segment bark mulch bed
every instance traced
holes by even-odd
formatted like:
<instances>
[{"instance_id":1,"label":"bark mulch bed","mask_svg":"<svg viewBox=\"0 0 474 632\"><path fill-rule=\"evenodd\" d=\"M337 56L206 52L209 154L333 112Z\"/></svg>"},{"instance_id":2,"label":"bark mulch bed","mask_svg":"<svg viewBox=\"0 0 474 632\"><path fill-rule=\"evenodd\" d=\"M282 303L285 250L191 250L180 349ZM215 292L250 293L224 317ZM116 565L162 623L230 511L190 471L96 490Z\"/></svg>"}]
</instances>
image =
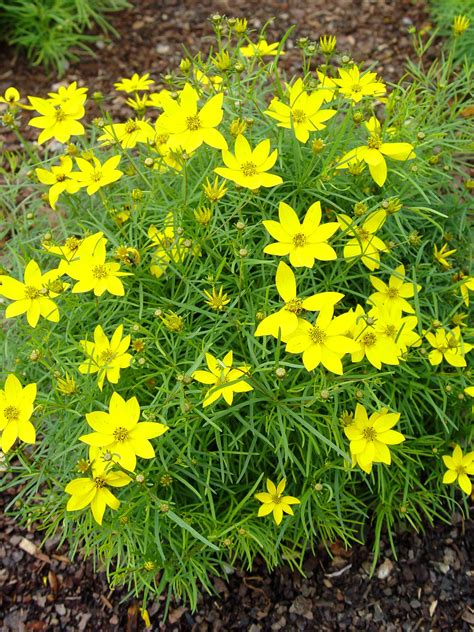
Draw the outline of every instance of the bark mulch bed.
<instances>
[{"instance_id":1,"label":"bark mulch bed","mask_svg":"<svg viewBox=\"0 0 474 632\"><path fill-rule=\"evenodd\" d=\"M315 630L420 631L469 631L474 625L469 547L474 531L472 523L464 524L457 515L450 526L440 525L421 536L408 531L397 534L398 561L394 559L388 543L384 542L374 576L369 578L372 557L369 546L357 546L347 551L336 542L329 556L323 548L305 560L305 577L287 567L269 574L258 561L251 573L236 569L227 580L214 579L216 595L202 595L196 613L179 603L172 604L167 622L163 622L164 597L148 605L153 630L205 632L244 630L251 632ZM111 17L113 25L123 34L120 41L100 37L96 56L69 66L67 81L77 80L91 89L109 92L118 77L150 71L155 80L176 66L183 54L182 45L194 53L208 48L212 41L212 30L207 18L215 12L248 17L251 28L260 28L271 15L276 18L268 31L269 39L278 38L292 23L298 25L287 44L288 54L282 61L290 73L299 65L299 52L294 48L296 37L307 36L314 39L325 33L337 35L340 48L353 55L355 60L373 63L388 81L401 77L405 58L412 53L408 29L412 24L419 28L429 23L424 1L418 0L307 0L267 0L257 3L244 0L134 0L134 8ZM71 561L54 538L41 545L41 533L21 528L2 512L8 497L0 498L0 632L47 631L117 631L134 632L145 629L137 600L128 598L122 590L110 591L102 572L95 572L90 562L79 559ZM23 93L43 95L58 79L28 67L24 60L7 47L0 56L0 91L14 83Z\"/></svg>"}]
</instances>

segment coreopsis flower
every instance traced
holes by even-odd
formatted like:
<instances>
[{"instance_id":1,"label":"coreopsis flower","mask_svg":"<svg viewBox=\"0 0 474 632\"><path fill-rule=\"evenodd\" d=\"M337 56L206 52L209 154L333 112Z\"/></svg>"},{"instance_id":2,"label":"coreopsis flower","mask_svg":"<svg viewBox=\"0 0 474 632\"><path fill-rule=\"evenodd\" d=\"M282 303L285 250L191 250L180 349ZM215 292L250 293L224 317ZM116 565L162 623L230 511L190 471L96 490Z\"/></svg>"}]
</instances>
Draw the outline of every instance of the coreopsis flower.
<instances>
[{"instance_id":1,"label":"coreopsis flower","mask_svg":"<svg viewBox=\"0 0 474 632\"><path fill-rule=\"evenodd\" d=\"M434 244L434 255L433 253L434 258L442 267L449 270L452 266L451 262L448 261L448 257L449 257L458 251L455 249L447 250L449 244L445 243L439 250L436 244Z\"/></svg>"},{"instance_id":2,"label":"coreopsis flower","mask_svg":"<svg viewBox=\"0 0 474 632\"><path fill-rule=\"evenodd\" d=\"M240 186L254 190L260 187L272 187L282 183L283 179L277 175L266 172L274 166L277 159L278 153L277 149L270 153L270 139L263 140L252 150L250 144L244 136L240 133L235 140L235 155L227 150L222 150L222 157L226 167L219 167L214 169L215 173L234 182Z\"/></svg>"},{"instance_id":3,"label":"coreopsis flower","mask_svg":"<svg viewBox=\"0 0 474 632\"><path fill-rule=\"evenodd\" d=\"M120 264L117 262L110 262L106 260L106 240L101 233L97 233L92 239L84 240L80 250L79 257L68 264L67 274L77 282L72 289L72 293L78 293L94 291L95 296L101 296L103 293L108 292L117 296L124 296L125 292L123 284L119 277L131 275L130 273L120 272Z\"/></svg>"},{"instance_id":4,"label":"coreopsis flower","mask_svg":"<svg viewBox=\"0 0 474 632\"><path fill-rule=\"evenodd\" d=\"M57 306L50 297L58 296L49 290L49 285L59 277L58 270L49 271L43 274L35 260L30 260L25 269L23 282L6 275L0 275L0 294L13 301L5 310L5 318L11 318L26 313L27 322L33 328L37 326L40 316L52 322L59 322L59 311Z\"/></svg>"},{"instance_id":5,"label":"coreopsis flower","mask_svg":"<svg viewBox=\"0 0 474 632\"><path fill-rule=\"evenodd\" d=\"M13 87L8 87L2 97L0 94L0 103L4 103L11 107L14 106L21 106L20 101L21 97L20 93L17 89Z\"/></svg>"},{"instance_id":6,"label":"coreopsis flower","mask_svg":"<svg viewBox=\"0 0 474 632\"><path fill-rule=\"evenodd\" d=\"M83 135L85 132L85 127L79 121L85 114L83 103L80 99L71 100L57 105L49 100L36 97L28 97L33 107L40 115L31 119L28 125L38 128L42 130L38 138L38 143L41 144L52 138L62 143L67 143L72 135Z\"/></svg>"},{"instance_id":7,"label":"coreopsis flower","mask_svg":"<svg viewBox=\"0 0 474 632\"><path fill-rule=\"evenodd\" d=\"M366 315L362 307L358 304L354 313L354 318L353 325L350 331L351 336L358 346L357 350L352 351L352 362L358 362L362 361L364 357L376 368L380 370L383 364L395 365L399 365L400 348L395 342L393 335L387 335L385 323L382 321L381 325L375 328L376 318ZM399 327L395 329L398 333Z\"/></svg>"},{"instance_id":8,"label":"coreopsis flower","mask_svg":"<svg viewBox=\"0 0 474 632\"><path fill-rule=\"evenodd\" d=\"M34 409L34 402L37 392L37 387L36 383L31 383L23 387L18 378L13 374L9 374L6 379L3 389L0 389L0 447L3 453L7 453L18 438L25 443L31 444L35 443L36 437L36 432L34 427L30 420Z\"/></svg>"},{"instance_id":9,"label":"coreopsis flower","mask_svg":"<svg viewBox=\"0 0 474 632\"><path fill-rule=\"evenodd\" d=\"M289 255L290 264L295 267L307 267L311 268L314 264L315 259L325 261L337 259L336 251L326 242L340 226L337 222L321 224L322 215L320 201L311 204L301 225L295 210L285 202L279 202L279 222L268 220L262 222L268 232L278 241L264 247L264 253L280 256Z\"/></svg>"},{"instance_id":10,"label":"coreopsis flower","mask_svg":"<svg viewBox=\"0 0 474 632\"><path fill-rule=\"evenodd\" d=\"M243 56L248 58L252 57L256 57L260 58L264 56L276 56L278 53L278 47L280 46L280 42L276 42L269 44L266 39L260 39L257 44L251 43L247 46L241 47L240 51ZM281 55L285 55L284 51L281 51Z\"/></svg>"},{"instance_id":11,"label":"coreopsis flower","mask_svg":"<svg viewBox=\"0 0 474 632\"><path fill-rule=\"evenodd\" d=\"M405 268L402 263L394 271L389 280L388 284L384 283L381 279L372 275L369 276L372 285L377 291L369 296L368 302L376 306L387 306L388 308L403 311L407 313L414 313L414 309L406 299L414 297L415 289L415 284L411 282L405 283ZM416 284L416 288L417 294L421 289L421 285Z\"/></svg>"},{"instance_id":12,"label":"coreopsis flower","mask_svg":"<svg viewBox=\"0 0 474 632\"><path fill-rule=\"evenodd\" d=\"M321 94L322 94L325 102L329 102L334 99L336 93L337 87L333 79L329 77L324 73L318 70L316 72L319 83L315 89Z\"/></svg>"},{"instance_id":13,"label":"coreopsis flower","mask_svg":"<svg viewBox=\"0 0 474 632\"><path fill-rule=\"evenodd\" d=\"M386 215L384 211L379 210L370 214L361 226L356 224L350 217L344 214L340 214L336 217L342 230L350 236L344 247L343 253L344 259L360 258L362 262L368 269L372 271L380 267L380 253L387 250L385 243L375 234L381 227L385 220Z\"/></svg>"},{"instance_id":14,"label":"coreopsis flower","mask_svg":"<svg viewBox=\"0 0 474 632\"><path fill-rule=\"evenodd\" d=\"M139 143L146 143L154 138L155 134L154 128L146 121L138 119L130 119L124 123L118 123L104 126L102 135L97 140L103 141L104 145L109 145L117 142L122 148L127 149L134 148Z\"/></svg>"},{"instance_id":15,"label":"coreopsis flower","mask_svg":"<svg viewBox=\"0 0 474 632\"><path fill-rule=\"evenodd\" d=\"M220 287L219 291L217 292L215 287L212 288L212 293L207 290L204 290L204 293L207 299L205 302L209 307L215 311L220 311L224 310L226 306L230 303L230 299L229 299L227 294L223 292L223 287Z\"/></svg>"},{"instance_id":16,"label":"coreopsis flower","mask_svg":"<svg viewBox=\"0 0 474 632\"><path fill-rule=\"evenodd\" d=\"M353 465L358 464L365 473L371 474L373 463L384 463L390 466L391 460L391 454L388 446L401 444L405 439L404 434L392 429L397 423L400 417L400 413L391 413L385 408L371 414L369 418L365 407L358 403L356 407L353 422L344 427L344 432L350 441L350 449L353 460Z\"/></svg>"},{"instance_id":17,"label":"coreopsis flower","mask_svg":"<svg viewBox=\"0 0 474 632\"><path fill-rule=\"evenodd\" d=\"M230 56L228 52L224 50L222 50L213 57L212 60L213 65L219 70L225 72L230 69L232 65L232 61Z\"/></svg>"},{"instance_id":18,"label":"coreopsis flower","mask_svg":"<svg viewBox=\"0 0 474 632\"><path fill-rule=\"evenodd\" d=\"M334 84L339 87L339 92L347 98L356 103L360 102L364 96L380 97L386 93L386 86L382 81L378 80L375 72L366 72L361 74L358 67L355 65L350 68L338 68L339 78L333 80Z\"/></svg>"},{"instance_id":19,"label":"coreopsis flower","mask_svg":"<svg viewBox=\"0 0 474 632\"><path fill-rule=\"evenodd\" d=\"M76 80L67 86L60 86L56 92L49 92L48 95L50 102L55 105L61 105L67 103L81 104L83 107L87 98L88 87L78 87Z\"/></svg>"},{"instance_id":20,"label":"coreopsis flower","mask_svg":"<svg viewBox=\"0 0 474 632\"><path fill-rule=\"evenodd\" d=\"M168 142L171 149L180 148L189 153L194 151L204 143L212 147L223 150L227 150L227 143L223 135L216 128L221 123L223 116L223 93L212 96L199 110L198 105L199 93L187 82L179 95L179 100L169 100L164 103L164 112L159 118L159 124L162 130L171 135Z\"/></svg>"},{"instance_id":21,"label":"coreopsis flower","mask_svg":"<svg viewBox=\"0 0 474 632\"><path fill-rule=\"evenodd\" d=\"M73 163L71 157L67 156L61 156L59 165L53 165L50 170L39 168L35 170L37 178L41 183L49 185L48 198L50 206L55 210L56 204L60 194L65 191L72 194L76 193L80 188L80 184L71 177L71 173L73 168Z\"/></svg>"},{"instance_id":22,"label":"coreopsis flower","mask_svg":"<svg viewBox=\"0 0 474 632\"><path fill-rule=\"evenodd\" d=\"M106 335L99 324L94 331L94 342L82 340L80 342L81 347L88 359L79 366L80 373L87 374L91 374L98 373L98 385L100 390L102 390L105 379L112 384L118 383L120 376L120 370L129 367L133 357L128 353L126 353L130 346L131 336L129 335L123 337L123 324L117 327L110 340Z\"/></svg>"},{"instance_id":23,"label":"coreopsis flower","mask_svg":"<svg viewBox=\"0 0 474 632\"><path fill-rule=\"evenodd\" d=\"M260 322L255 332L255 336L270 335L276 338L280 336L281 340L285 341L289 335L296 331L298 325L298 319L303 311L319 311L326 307L332 307L345 296L337 292L323 292L304 298L297 297L297 291L295 275L289 266L285 262L280 262L277 269L276 276L276 287L280 296L285 303L281 309L265 318Z\"/></svg>"},{"instance_id":24,"label":"coreopsis flower","mask_svg":"<svg viewBox=\"0 0 474 632\"><path fill-rule=\"evenodd\" d=\"M77 511L83 509L89 505L94 518L99 525L102 525L103 517L107 506L114 510L118 509L120 505L120 501L114 496L107 486L116 487L124 487L133 480L124 472L112 469L109 463L102 463L98 461L92 465L91 477L86 477L76 478L68 483L65 488L65 492L71 495L66 506L66 511Z\"/></svg>"},{"instance_id":25,"label":"coreopsis flower","mask_svg":"<svg viewBox=\"0 0 474 632\"><path fill-rule=\"evenodd\" d=\"M181 333L184 329L184 321L183 317L172 311L170 311L160 316L163 323L167 330L173 333Z\"/></svg>"},{"instance_id":26,"label":"coreopsis flower","mask_svg":"<svg viewBox=\"0 0 474 632\"><path fill-rule=\"evenodd\" d=\"M465 355L472 350L473 346L462 339L460 326L456 326L451 331L447 331L442 328L437 329L435 333L429 332L424 336L433 348L428 355L428 359L431 365L435 366L441 363L444 358L451 366L460 367L466 367Z\"/></svg>"},{"instance_id":27,"label":"coreopsis flower","mask_svg":"<svg viewBox=\"0 0 474 632\"><path fill-rule=\"evenodd\" d=\"M212 184L208 178L206 179L206 183L203 187L204 193L206 197L209 201L214 203L221 199L226 195L227 189L224 182L220 183L217 176Z\"/></svg>"},{"instance_id":28,"label":"coreopsis flower","mask_svg":"<svg viewBox=\"0 0 474 632\"><path fill-rule=\"evenodd\" d=\"M136 469L136 457L150 459L155 456L155 451L149 440L163 435L169 428L163 424L155 422L139 422L140 414L140 408L137 398L133 397L126 401L118 394L114 392L111 397L109 405L109 412L97 411L86 414L87 423L95 432L83 435L78 439L91 447L90 460L94 462L101 451L96 448L105 450L112 455L114 461L130 472Z\"/></svg>"},{"instance_id":29,"label":"coreopsis flower","mask_svg":"<svg viewBox=\"0 0 474 632\"><path fill-rule=\"evenodd\" d=\"M195 68L194 75L196 80L199 84L205 88L212 88L216 92L220 92L223 88L223 78L219 75L207 75L200 70Z\"/></svg>"},{"instance_id":30,"label":"coreopsis flower","mask_svg":"<svg viewBox=\"0 0 474 632\"><path fill-rule=\"evenodd\" d=\"M462 279L460 286L461 293L465 306L469 306L470 302L469 297L469 290L474 292L474 277L466 277Z\"/></svg>"},{"instance_id":31,"label":"coreopsis flower","mask_svg":"<svg viewBox=\"0 0 474 632\"><path fill-rule=\"evenodd\" d=\"M209 371L198 370L193 372L192 377L197 381L208 385L212 385L207 392L203 402L203 408L213 404L221 395L228 405L232 405L234 393L250 392L254 388L249 384L245 380L249 372L250 367L246 365L242 365L237 367L233 367L233 352L229 351L224 357L222 361L218 359L209 353L205 354L207 364Z\"/></svg>"},{"instance_id":32,"label":"coreopsis flower","mask_svg":"<svg viewBox=\"0 0 474 632\"><path fill-rule=\"evenodd\" d=\"M91 161L78 157L75 159L80 171L71 173L71 177L78 182L81 188L86 187L87 195L92 195L105 186L118 180L124 173L116 168L122 158L118 155L110 158L102 165L97 157L93 156Z\"/></svg>"},{"instance_id":33,"label":"coreopsis flower","mask_svg":"<svg viewBox=\"0 0 474 632\"><path fill-rule=\"evenodd\" d=\"M76 394L78 391L78 387L76 382L73 376L66 372L65 376L63 377L60 376L56 378L56 390L61 394L70 396Z\"/></svg>"},{"instance_id":34,"label":"coreopsis flower","mask_svg":"<svg viewBox=\"0 0 474 632\"><path fill-rule=\"evenodd\" d=\"M369 134L367 145L356 147L345 154L341 159L335 169L347 169L350 163L354 161L367 163L372 179L381 187L385 183L387 176L387 164L384 157L386 156L394 160L405 161L416 158L412 144L406 143L388 143L383 141L381 134L381 129L380 124L374 115L365 124Z\"/></svg>"},{"instance_id":35,"label":"coreopsis flower","mask_svg":"<svg viewBox=\"0 0 474 632\"><path fill-rule=\"evenodd\" d=\"M259 509L257 516L262 517L272 513L276 524L278 525L281 523L284 513L291 515L295 515L290 505L300 504L300 500L298 498L290 496L282 496L286 485L286 479L281 480L276 487L270 479L267 479L266 483L267 491L255 494L256 499L263 503Z\"/></svg>"},{"instance_id":36,"label":"coreopsis flower","mask_svg":"<svg viewBox=\"0 0 474 632\"><path fill-rule=\"evenodd\" d=\"M353 316L350 312L334 317L334 306L325 306L320 311L315 323L313 324L303 319L299 319L297 329L287 337L286 351L290 353L302 353L302 360L307 371L311 371L321 363L326 369L338 375L343 375L342 357L347 353L354 353L358 348L358 344L346 335L353 322Z\"/></svg>"},{"instance_id":37,"label":"coreopsis flower","mask_svg":"<svg viewBox=\"0 0 474 632\"><path fill-rule=\"evenodd\" d=\"M211 207L200 207L193 212L195 220L199 224L203 226L207 226L210 222L212 220L213 212Z\"/></svg>"},{"instance_id":38,"label":"coreopsis flower","mask_svg":"<svg viewBox=\"0 0 474 632\"><path fill-rule=\"evenodd\" d=\"M319 38L319 44L321 52L325 55L328 56L332 55L336 47L337 41L336 36L328 36L326 35Z\"/></svg>"},{"instance_id":39,"label":"coreopsis flower","mask_svg":"<svg viewBox=\"0 0 474 632\"><path fill-rule=\"evenodd\" d=\"M114 83L114 88L118 91L123 91L129 94L135 92L145 91L149 91L151 85L155 83L152 79L149 79L150 73L146 73L140 77L138 73L134 73L131 78L123 78L118 82Z\"/></svg>"},{"instance_id":40,"label":"coreopsis flower","mask_svg":"<svg viewBox=\"0 0 474 632\"><path fill-rule=\"evenodd\" d=\"M456 445L454 448L452 455L445 455L442 457L447 470L444 475L442 481L445 484L451 484L457 482L464 493L465 493L469 496L472 490L472 484L468 476L474 476L474 451L468 453L464 455L460 446Z\"/></svg>"},{"instance_id":41,"label":"coreopsis flower","mask_svg":"<svg viewBox=\"0 0 474 632\"><path fill-rule=\"evenodd\" d=\"M470 23L470 19L464 15L458 15L454 17L452 26L454 35L459 36L463 34L469 27Z\"/></svg>"},{"instance_id":42,"label":"coreopsis flower","mask_svg":"<svg viewBox=\"0 0 474 632\"><path fill-rule=\"evenodd\" d=\"M316 131L325 128L324 122L330 119L336 114L336 110L329 109L321 110L321 107L325 101L325 97L324 93L316 90L310 93L305 91L303 81L300 77L293 86L287 85L287 94L289 105L282 103L276 96L271 102L268 109L263 112L278 121L278 127L293 129L295 136L300 142L304 143L308 140L310 132Z\"/></svg>"},{"instance_id":43,"label":"coreopsis flower","mask_svg":"<svg viewBox=\"0 0 474 632\"><path fill-rule=\"evenodd\" d=\"M374 307L368 312L367 321L372 323L371 329L375 334L382 345L390 347L393 342L397 349L397 354L399 358L406 352L408 347L417 347L421 345L422 339L420 335L414 330L418 324L417 316L411 315L403 317L400 309L392 306L382 305Z\"/></svg>"},{"instance_id":44,"label":"coreopsis flower","mask_svg":"<svg viewBox=\"0 0 474 632\"><path fill-rule=\"evenodd\" d=\"M73 236L68 237L63 244L59 245L53 243L49 241L43 241L42 246L48 253L60 256L61 260L57 269L59 274L67 274L70 262L80 259L81 254L86 254L97 245L101 239L105 245L107 241L102 232L98 232L83 239Z\"/></svg>"}]
</instances>

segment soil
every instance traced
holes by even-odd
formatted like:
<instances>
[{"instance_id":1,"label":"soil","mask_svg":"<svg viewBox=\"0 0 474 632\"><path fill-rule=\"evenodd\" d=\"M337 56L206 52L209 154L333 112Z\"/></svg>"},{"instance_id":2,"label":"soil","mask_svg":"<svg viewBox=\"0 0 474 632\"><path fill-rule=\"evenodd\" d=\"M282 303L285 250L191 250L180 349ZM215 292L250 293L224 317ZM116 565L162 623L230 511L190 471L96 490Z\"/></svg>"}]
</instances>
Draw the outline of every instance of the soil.
<instances>
[{"instance_id":1,"label":"soil","mask_svg":"<svg viewBox=\"0 0 474 632\"><path fill-rule=\"evenodd\" d=\"M249 632L361 630L395 632L436 631L462 632L474 629L470 552L474 531L473 522L464 524L456 514L451 525L439 524L422 535L402 530L396 537L398 561L384 540L373 578L369 576L373 558L369 543L347 550L339 543L333 543L329 554L323 547L304 561L305 577L287 567L269 573L258 560L250 573L235 568L225 581L214 578L215 595L202 594L196 613L177 601L173 603L166 623L164 619L164 597L147 604L153 630L205 632L244 630ZM111 16L112 25L123 35L120 41L101 36L96 46L97 56L69 66L66 81L78 80L81 85L107 93L118 78L148 71L159 84L160 76L176 67L183 55L183 45L190 51L205 50L212 44L212 28L207 18L213 13L248 17L250 28L259 29L271 15L276 17L267 32L269 41L279 38L292 23L298 25L286 45L289 54L282 60L289 73L298 66L300 57L294 41L301 36L317 39L324 34L337 34L339 48L358 60L373 64L388 82L400 78L405 58L412 53L408 27L424 28L429 22L423 0L309 0L264 0L257 3L243 0L135 0L130 10ZM145 629L138 602L120 590L110 591L103 572L94 570L91 563L78 558L72 561L54 538L41 545L41 532L20 527L2 511L9 498L6 494L0 501L0 632L53 631L116 631L137 632ZM44 95L59 79L32 67L11 49L0 50L0 91L13 84L25 94Z\"/></svg>"}]
</instances>

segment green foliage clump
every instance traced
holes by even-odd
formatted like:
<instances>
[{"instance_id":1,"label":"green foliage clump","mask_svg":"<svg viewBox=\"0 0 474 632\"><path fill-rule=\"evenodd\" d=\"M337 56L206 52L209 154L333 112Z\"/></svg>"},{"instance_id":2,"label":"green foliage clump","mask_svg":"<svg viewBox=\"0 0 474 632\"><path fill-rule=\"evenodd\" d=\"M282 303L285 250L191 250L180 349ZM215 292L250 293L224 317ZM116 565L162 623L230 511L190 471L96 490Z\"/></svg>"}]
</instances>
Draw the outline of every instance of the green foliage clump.
<instances>
[{"instance_id":1,"label":"green foliage clump","mask_svg":"<svg viewBox=\"0 0 474 632\"><path fill-rule=\"evenodd\" d=\"M128 0L0 0L0 29L1 39L25 52L32 65L43 65L46 69L55 68L60 75L64 74L69 61L78 61L80 53L94 54L90 46L99 36L84 33L97 24L102 30L118 35L104 15L109 12L123 10L129 6Z\"/></svg>"},{"instance_id":2,"label":"green foliage clump","mask_svg":"<svg viewBox=\"0 0 474 632\"><path fill-rule=\"evenodd\" d=\"M375 555L382 535L403 527L418 530L437 519L448 520L454 509L467 514L473 464L471 412L472 379L469 310L472 288L468 156L472 148L472 126L464 113L469 106L472 64L454 67L452 49L427 69L413 63L399 84L391 86L338 53L335 39L300 43L303 58L300 76L285 78L279 62L286 43L250 38L244 21L213 17L217 47L203 62L202 56L184 59L163 90L155 91L148 74L120 80L114 87L126 93L131 112L128 121L112 122L107 105L116 95L95 95L102 115L89 124L84 119L85 90L74 83L45 99L29 98L37 113L27 122L41 131L38 146L23 140L22 98L12 87L5 95L3 120L24 144L24 151L6 153L2 167L5 252L0 290L6 309L0 335L4 356L0 385L0 443L4 452L2 488L16 487L18 494L7 510L51 533L59 532L74 553L80 551L105 565L112 584L125 584L142 596L163 593L185 597L196 607L199 586L212 591L211 575L225 574L229 566L252 565L258 555L272 568L284 561L301 570L305 552L338 539L347 545L363 540L367 525L375 529Z\"/></svg>"}]
</instances>

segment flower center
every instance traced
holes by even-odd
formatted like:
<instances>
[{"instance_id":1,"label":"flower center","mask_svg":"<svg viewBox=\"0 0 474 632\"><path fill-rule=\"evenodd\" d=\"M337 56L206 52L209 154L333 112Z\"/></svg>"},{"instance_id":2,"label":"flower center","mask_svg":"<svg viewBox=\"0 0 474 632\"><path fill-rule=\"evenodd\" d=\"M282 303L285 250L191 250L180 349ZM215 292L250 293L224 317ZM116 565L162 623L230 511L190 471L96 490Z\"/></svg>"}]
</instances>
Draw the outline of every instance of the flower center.
<instances>
[{"instance_id":1,"label":"flower center","mask_svg":"<svg viewBox=\"0 0 474 632\"><path fill-rule=\"evenodd\" d=\"M309 335L311 339L314 344L323 344L327 337L327 334L323 330L316 326L315 326L310 329L309 334Z\"/></svg>"},{"instance_id":2,"label":"flower center","mask_svg":"<svg viewBox=\"0 0 474 632\"><path fill-rule=\"evenodd\" d=\"M19 419L20 411L17 407L13 406L7 406L3 411L4 416L7 420L9 422L17 421Z\"/></svg>"},{"instance_id":3,"label":"flower center","mask_svg":"<svg viewBox=\"0 0 474 632\"><path fill-rule=\"evenodd\" d=\"M99 169L95 169L91 175L90 177L91 181L95 182L99 182L102 179L103 175L101 170Z\"/></svg>"},{"instance_id":4,"label":"flower center","mask_svg":"<svg viewBox=\"0 0 474 632\"><path fill-rule=\"evenodd\" d=\"M257 169L255 163L249 161L244 163L241 166L241 170L244 176L247 177L251 177L257 174Z\"/></svg>"},{"instance_id":5,"label":"flower center","mask_svg":"<svg viewBox=\"0 0 474 632\"><path fill-rule=\"evenodd\" d=\"M354 84L351 89L353 90L351 91L357 93L361 92L362 88L361 88L360 84Z\"/></svg>"},{"instance_id":6,"label":"flower center","mask_svg":"<svg viewBox=\"0 0 474 632\"><path fill-rule=\"evenodd\" d=\"M393 299L398 297L399 295L399 291L398 289L394 287L390 287L387 292L388 298L389 298Z\"/></svg>"},{"instance_id":7,"label":"flower center","mask_svg":"<svg viewBox=\"0 0 474 632\"><path fill-rule=\"evenodd\" d=\"M306 241L306 237L304 233L298 233L293 236L293 243L295 247L302 247L305 245Z\"/></svg>"},{"instance_id":8,"label":"flower center","mask_svg":"<svg viewBox=\"0 0 474 632\"><path fill-rule=\"evenodd\" d=\"M65 178L67 177L66 174L62 173L58 173L60 174L56 174L56 181L58 182L62 182L67 179Z\"/></svg>"},{"instance_id":9,"label":"flower center","mask_svg":"<svg viewBox=\"0 0 474 632\"><path fill-rule=\"evenodd\" d=\"M138 130L138 126L136 122L137 121L129 120L125 123L125 132L128 134L130 134Z\"/></svg>"},{"instance_id":10,"label":"flower center","mask_svg":"<svg viewBox=\"0 0 474 632\"><path fill-rule=\"evenodd\" d=\"M59 105L59 107L55 112L55 118L57 123L62 122L66 119L66 115Z\"/></svg>"},{"instance_id":11,"label":"flower center","mask_svg":"<svg viewBox=\"0 0 474 632\"><path fill-rule=\"evenodd\" d=\"M95 278L100 280L105 278L109 275L107 269L105 265L98 265L93 267L92 272L92 276Z\"/></svg>"},{"instance_id":12,"label":"flower center","mask_svg":"<svg viewBox=\"0 0 474 632\"><path fill-rule=\"evenodd\" d=\"M101 488L105 487L106 483L103 477L96 477L92 480L94 480L94 483L97 489L101 489Z\"/></svg>"},{"instance_id":13,"label":"flower center","mask_svg":"<svg viewBox=\"0 0 474 632\"><path fill-rule=\"evenodd\" d=\"M27 298L33 300L39 298L41 294L41 291L37 288L33 286L25 286L25 298Z\"/></svg>"},{"instance_id":14,"label":"flower center","mask_svg":"<svg viewBox=\"0 0 474 632\"><path fill-rule=\"evenodd\" d=\"M281 502L281 496L277 495L272 495L272 499L271 502L276 505L280 504Z\"/></svg>"},{"instance_id":15,"label":"flower center","mask_svg":"<svg viewBox=\"0 0 474 632\"><path fill-rule=\"evenodd\" d=\"M366 229L362 228L356 228L356 232L360 240L364 242L369 240L370 236L370 234Z\"/></svg>"},{"instance_id":16,"label":"flower center","mask_svg":"<svg viewBox=\"0 0 474 632\"><path fill-rule=\"evenodd\" d=\"M119 427L114 430L113 434L114 438L117 442L125 442L128 438L128 430L122 427Z\"/></svg>"},{"instance_id":17,"label":"flower center","mask_svg":"<svg viewBox=\"0 0 474 632\"><path fill-rule=\"evenodd\" d=\"M368 142L368 147L372 149L380 149L380 148L382 144L382 140L379 135L374 134L369 137Z\"/></svg>"},{"instance_id":18,"label":"flower center","mask_svg":"<svg viewBox=\"0 0 474 632\"><path fill-rule=\"evenodd\" d=\"M363 429L362 434L364 438L368 441L372 441L376 440L377 436L377 433L375 429L371 427L367 427Z\"/></svg>"},{"instance_id":19,"label":"flower center","mask_svg":"<svg viewBox=\"0 0 474 632\"><path fill-rule=\"evenodd\" d=\"M75 237L71 237L65 240L65 246L68 250L72 251L76 251L78 248L80 244L80 240L79 240Z\"/></svg>"},{"instance_id":20,"label":"flower center","mask_svg":"<svg viewBox=\"0 0 474 632\"><path fill-rule=\"evenodd\" d=\"M100 362L104 364L107 364L116 357L116 354L110 349L103 351L100 355Z\"/></svg>"},{"instance_id":21,"label":"flower center","mask_svg":"<svg viewBox=\"0 0 474 632\"><path fill-rule=\"evenodd\" d=\"M198 115L194 115L196 116L191 116L186 118L186 123L188 130L193 131L199 130L201 126L201 122L200 119Z\"/></svg>"},{"instance_id":22,"label":"flower center","mask_svg":"<svg viewBox=\"0 0 474 632\"><path fill-rule=\"evenodd\" d=\"M447 341L448 347L450 349L457 349L459 344L457 340L453 337L455 336L451 336Z\"/></svg>"},{"instance_id":23,"label":"flower center","mask_svg":"<svg viewBox=\"0 0 474 632\"><path fill-rule=\"evenodd\" d=\"M395 338L397 334L397 328L396 326L392 324L393 325L388 325L385 330L385 334L390 337Z\"/></svg>"},{"instance_id":24,"label":"flower center","mask_svg":"<svg viewBox=\"0 0 474 632\"><path fill-rule=\"evenodd\" d=\"M297 109L292 111L293 121L298 124L304 122L306 118L306 114L303 110L299 109Z\"/></svg>"},{"instance_id":25,"label":"flower center","mask_svg":"<svg viewBox=\"0 0 474 632\"><path fill-rule=\"evenodd\" d=\"M285 309L290 312L295 314L298 315L303 311L303 303L302 299L296 298L289 300L285 305Z\"/></svg>"},{"instance_id":26,"label":"flower center","mask_svg":"<svg viewBox=\"0 0 474 632\"><path fill-rule=\"evenodd\" d=\"M161 145L161 144L165 144L167 143L169 139L169 135L167 134L161 134L163 135L158 135L156 138L156 144Z\"/></svg>"},{"instance_id":27,"label":"flower center","mask_svg":"<svg viewBox=\"0 0 474 632\"><path fill-rule=\"evenodd\" d=\"M366 346L373 346L377 341L377 335L371 332L367 332L362 338L362 343Z\"/></svg>"},{"instance_id":28,"label":"flower center","mask_svg":"<svg viewBox=\"0 0 474 632\"><path fill-rule=\"evenodd\" d=\"M455 469L458 474L458 475L462 475L467 473L465 467L462 465L457 465Z\"/></svg>"}]
</instances>

